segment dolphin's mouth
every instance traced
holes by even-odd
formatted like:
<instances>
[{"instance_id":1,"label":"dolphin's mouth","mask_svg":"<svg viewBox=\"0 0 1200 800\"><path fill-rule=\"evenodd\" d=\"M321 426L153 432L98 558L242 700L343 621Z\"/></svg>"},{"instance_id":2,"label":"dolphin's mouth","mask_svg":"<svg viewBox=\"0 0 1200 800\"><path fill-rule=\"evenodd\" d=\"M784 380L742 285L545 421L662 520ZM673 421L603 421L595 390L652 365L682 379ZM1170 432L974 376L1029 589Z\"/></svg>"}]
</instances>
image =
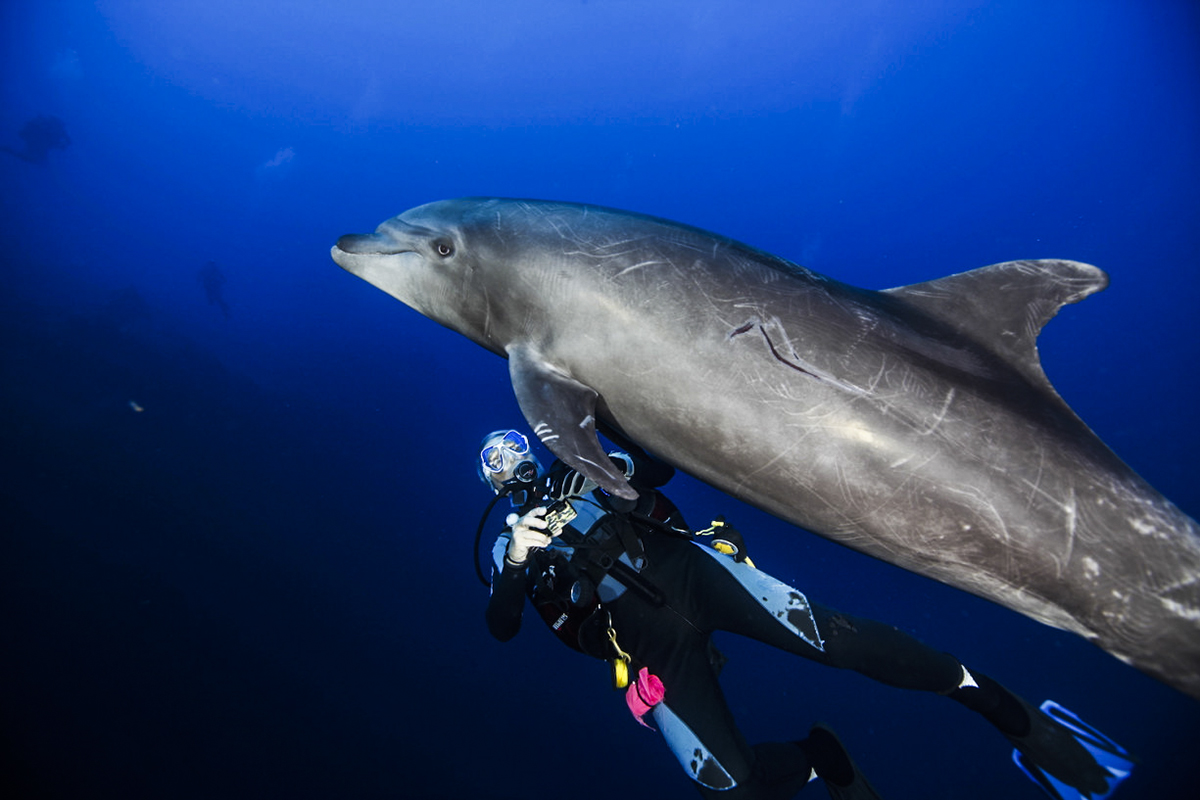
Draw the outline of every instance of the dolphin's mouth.
<instances>
[{"instance_id":1,"label":"dolphin's mouth","mask_svg":"<svg viewBox=\"0 0 1200 800\"><path fill-rule=\"evenodd\" d=\"M412 248L405 245L386 235L376 233L372 234L349 234L341 236L337 241L336 245L337 249L349 254L372 255L392 255L407 252L411 252Z\"/></svg>"}]
</instances>

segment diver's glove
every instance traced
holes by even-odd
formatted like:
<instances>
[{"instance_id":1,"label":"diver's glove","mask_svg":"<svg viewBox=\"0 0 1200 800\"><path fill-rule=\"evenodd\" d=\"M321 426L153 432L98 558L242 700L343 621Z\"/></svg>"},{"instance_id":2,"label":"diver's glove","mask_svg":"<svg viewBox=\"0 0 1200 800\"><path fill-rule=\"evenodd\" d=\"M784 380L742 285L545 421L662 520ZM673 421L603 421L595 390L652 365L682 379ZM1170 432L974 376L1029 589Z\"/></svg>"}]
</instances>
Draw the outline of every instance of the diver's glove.
<instances>
[{"instance_id":1,"label":"diver's glove","mask_svg":"<svg viewBox=\"0 0 1200 800\"><path fill-rule=\"evenodd\" d=\"M594 491L598 485L591 479L573 469L566 468L555 472L549 477L548 486L548 495L555 500L562 500L572 497L580 497Z\"/></svg>"},{"instance_id":2,"label":"diver's glove","mask_svg":"<svg viewBox=\"0 0 1200 800\"><path fill-rule=\"evenodd\" d=\"M537 507L521 517L511 513L508 520L511 527L511 539L506 551L506 561L515 566L524 565L531 550L545 548L551 543L553 536L542 532L547 528L547 522L544 518L547 510L545 507Z\"/></svg>"},{"instance_id":3,"label":"diver's glove","mask_svg":"<svg viewBox=\"0 0 1200 800\"><path fill-rule=\"evenodd\" d=\"M572 497L581 497L590 493L597 489L596 481L561 463L558 469L553 470L548 479L548 495L555 500L562 500ZM626 480L631 478L635 469L633 460L628 454L618 451L608 453L610 459L616 467L622 469Z\"/></svg>"}]
</instances>

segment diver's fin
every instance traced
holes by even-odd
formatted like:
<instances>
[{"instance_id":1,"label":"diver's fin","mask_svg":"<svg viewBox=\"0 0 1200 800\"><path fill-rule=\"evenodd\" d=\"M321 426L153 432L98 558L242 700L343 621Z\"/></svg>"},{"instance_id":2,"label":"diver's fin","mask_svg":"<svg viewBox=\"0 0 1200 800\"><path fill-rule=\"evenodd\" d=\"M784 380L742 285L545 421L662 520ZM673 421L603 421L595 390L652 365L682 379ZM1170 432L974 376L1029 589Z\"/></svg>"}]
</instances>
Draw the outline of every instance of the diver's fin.
<instances>
[{"instance_id":1,"label":"diver's fin","mask_svg":"<svg viewBox=\"0 0 1200 800\"><path fill-rule=\"evenodd\" d=\"M627 500L634 500L639 496L600 445L596 432L595 412L598 395L594 390L559 370L526 345L513 345L508 348L510 375L519 406L534 432L548 449L575 470L594 481L604 491Z\"/></svg>"},{"instance_id":2,"label":"diver's fin","mask_svg":"<svg viewBox=\"0 0 1200 800\"><path fill-rule=\"evenodd\" d=\"M1046 700L1041 706L1041 712L1054 723L1063 728L1089 753L1095 762L1106 774L1107 789L1089 792L1076 788L1051 774L1035 761L1036 756L1028 747L1022 748L1018 742L1018 749L1013 750L1013 760L1021 770L1055 800L1105 800L1113 794L1119 785L1132 771L1135 761L1126 750L1105 735L1083 721L1075 714L1052 700Z\"/></svg>"}]
</instances>

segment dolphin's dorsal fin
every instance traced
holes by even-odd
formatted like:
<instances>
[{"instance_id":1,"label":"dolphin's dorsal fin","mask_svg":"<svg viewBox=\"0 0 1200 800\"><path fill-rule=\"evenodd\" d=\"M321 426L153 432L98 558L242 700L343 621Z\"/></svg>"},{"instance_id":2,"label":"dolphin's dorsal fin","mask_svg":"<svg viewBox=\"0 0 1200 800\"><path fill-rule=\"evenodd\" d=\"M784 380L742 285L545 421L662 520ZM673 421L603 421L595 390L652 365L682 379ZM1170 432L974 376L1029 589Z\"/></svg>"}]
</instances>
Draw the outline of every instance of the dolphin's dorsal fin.
<instances>
[{"instance_id":1,"label":"dolphin's dorsal fin","mask_svg":"<svg viewBox=\"0 0 1200 800\"><path fill-rule=\"evenodd\" d=\"M1036 345L1037 338L1044 325L1066 304L1074 303L1106 287L1109 279L1105 272L1089 264L1066 260L1046 259L1004 262L927 282L888 289L884 293L905 302L993 351L1038 384L1049 384L1041 367Z\"/></svg>"}]
</instances>

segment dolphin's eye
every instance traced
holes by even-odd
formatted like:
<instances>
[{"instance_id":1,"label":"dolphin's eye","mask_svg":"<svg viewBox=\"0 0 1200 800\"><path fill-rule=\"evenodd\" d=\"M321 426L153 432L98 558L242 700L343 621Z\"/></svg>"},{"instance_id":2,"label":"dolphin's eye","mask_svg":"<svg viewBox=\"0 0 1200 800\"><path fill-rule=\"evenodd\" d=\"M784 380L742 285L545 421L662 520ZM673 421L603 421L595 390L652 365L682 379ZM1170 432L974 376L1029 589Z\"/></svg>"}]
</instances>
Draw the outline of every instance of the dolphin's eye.
<instances>
[{"instance_id":1,"label":"dolphin's eye","mask_svg":"<svg viewBox=\"0 0 1200 800\"><path fill-rule=\"evenodd\" d=\"M442 240L435 243L436 252L443 257L449 257L454 251L453 246L447 241Z\"/></svg>"}]
</instances>

